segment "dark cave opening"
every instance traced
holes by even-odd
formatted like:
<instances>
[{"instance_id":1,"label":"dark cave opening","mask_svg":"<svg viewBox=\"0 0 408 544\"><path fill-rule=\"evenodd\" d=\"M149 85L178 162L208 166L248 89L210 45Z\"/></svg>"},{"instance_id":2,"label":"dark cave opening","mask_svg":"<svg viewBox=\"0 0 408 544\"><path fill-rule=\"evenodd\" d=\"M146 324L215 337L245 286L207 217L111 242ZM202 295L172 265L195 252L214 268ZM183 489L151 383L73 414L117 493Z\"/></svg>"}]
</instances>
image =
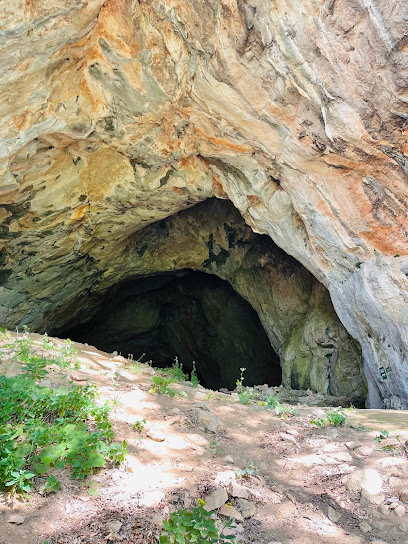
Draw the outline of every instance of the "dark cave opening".
<instances>
[{"instance_id":1,"label":"dark cave opening","mask_svg":"<svg viewBox=\"0 0 408 544\"><path fill-rule=\"evenodd\" d=\"M107 294L100 310L88 321L69 329L61 330L59 334L77 341L93 345L104 351L111 352L116 351L125 356L132 356L135 360L145 354L143 361L151 360L154 367L170 367L177 357L185 372L191 372L194 360L201 385L213 389L234 389L240 374L240 368L245 368L244 385L250 386L260 384L281 385L282 375L279 357L273 349L256 312L249 303L236 293L229 283L213 275L190 270L175 272L128 280L111 288Z\"/></svg>"}]
</instances>

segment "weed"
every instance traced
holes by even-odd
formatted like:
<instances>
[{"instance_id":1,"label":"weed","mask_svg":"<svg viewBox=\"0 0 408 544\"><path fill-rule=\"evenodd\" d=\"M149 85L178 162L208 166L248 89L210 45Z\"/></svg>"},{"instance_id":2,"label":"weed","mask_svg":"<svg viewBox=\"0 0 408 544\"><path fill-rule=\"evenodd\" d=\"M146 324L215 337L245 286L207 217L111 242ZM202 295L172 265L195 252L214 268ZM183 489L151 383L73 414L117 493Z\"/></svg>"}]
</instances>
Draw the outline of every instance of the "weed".
<instances>
[{"instance_id":1,"label":"weed","mask_svg":"<svg viewBox=\"0 0 408 544\"><path fill-rule=\"evenodd\" d=\"M47 478L46 484L44 488L44 492L48 493L53 492L57 492L59 489L61 485L61 481L57 479L55 475L52 475Z\"/></svg>"},{"instance_id":2,"label":"weed","mask_svg":"<svg viewBox=\"0 0 408 544\"><path fill-rule=\"evenodd\" d=\"M375 441L379 443L384 439L387 439L389 436L389 432L386 430L380 430L378 435L375 437Z\"/></svg>"},{"instance_id":3,"label":"weed","mask_svg":"<svg viewBox=\"0 0 408 544\"><path fill-rule=\"evenodd\" d=\"M168 520L163 522L163 530L160 537L160 544L191 544L195 543L200 544L215 544L223 541L226 539L233 543L235 542L234 537L224 535L223 531L228 527L233 527L233 520L231 517L224 525L220 532L216 526L212 514L204 509L205 501L198 499L198 506L190 510L184 509L180 509L175 512L171 513Z\"/></svg>"},{"instance_id":4,"label":"weed","mask_svg":"<svg viewBox=\"0 0 408 544\"><path fill-rule=\"evenodd\" d=\"M286 405L281 404L279 400L274 396L270 396L267 400L266 403L266 407L269 408L274 408L275 412L275 414L279 416L283 419L287 418L288 416L292 416L296 415L296 411L292 408Z\"/></svg>"},{"instance_id":5,"label":"weed","mask_svg":"<svg viewBox=\"0 0 408 544\"><path fill-rule=\"evenodd\" d=\"M146 419L141 419L143 420L138 420L133 424L132 428L139 434L141 434L143 431L145 427L146 423Z\"/></svg>"},{"instance_id":6,"label":"weed","mask_svg":"<svg viewBox=\"0 0 408 544\"><path fill-rule=\"evenodd\" d=\"M243 389L244 373L247 370L245 369L247 368L243 367L241 368L240 369L240 379L239 377L236 381L236 385L238 389L238 392L242 394L243 393Z\"/></svg>"},{"instance_id":7,"label":"weed","mask_svg":"<svg viewBox=\"0 0 408 544\"><path fill-rule=\"evenodd\" d=\"M108 418L109 408L107 404L101 406L96 403L97 394L95 385L49 388L41 385L41 381L48 373L47 366L56 365L61 369L75 365L75 352L69 342L59 348L46 336L43 341L44 354L33 353L33 343L26 330L22 336L14 339L10 336L5 338L6 347L11 353L9 358L22 363L22 374L14 377L0 376L0 486L9 490L11 494L18 493L25 494L31 490L34 478L55 469L71 467L71 478L84 478L96 468L101 467L109 460L115 463L121 462L126 454L126 441L116 445L112 442L114 435L111 423ZM56 491L58 487L57 477L49 476L46 487L50 491Z\"/></svg>"},{"instance_id":8,"label":"weed","mask_svg":"<svg viewBox=\"0 0 408 544\"><path fill-rule=\"evenodd\" d=\"M327 416L328 423L332 426L337 427L345 424L348 416L347 415L342 408L337 408L337 409L329 413Z\"/></svg>"},{"instance_id":9,"label":"weed","mask_svg":"<svg viewBox=\"0 0 408 544\"><path fill-rule=\"evenodd\" d=\"M187 380L188 380L188 375L184 373L182 365L178 360L178 358L176 355L173 365L169 368L164 369L162 370L163 374L167 375L172 378L173 383L174 382L181 382Z\"/></svg>"},{"instance_id":10,"label":"weed","mask_svg":"<svg viewBox=\"0 0 408 544\"><path fill-rule=\"evenodd\" d=\"M199 384L199 382L196 371L196 365L194 360L192 364L191 381L193 387L197 388Z\"/></svg>"},{"instance_id":11,"label":"weed","mask_svg":"<svg viewBox=\"0 0 408 544\"><path fill-rule=\"evenodd\" d=\"M153 387L148 391L152 394L166 394L172 398L174 398L176 394L176 391L168 386L175 381L172 377L166 378L158 376L153 376L152 379L153 383Z\"/></svg>"},{"instance_id":12,"label":"weed","mask_svg":"<svg viewBox=\"0 0 408 544\"><path fill-rule=\"evenodd\" d=\"M242 478L247 478L253 475L258 471L255 465L252 460L247 467L243 469L240 469L236 471L236 477L237 479Z\"/></svg>"},{"instance_id":13,"label":"weed","mask_svg":"<svg viewBox=\"0 0 408 544\"><path fill-rule=\"evenodd\" d=\"M319 418L311 420L310 423L315 425L319 427L322 427L327 424L336 427L343 426L346 422L348 417L346 413L344 412L343 408L339 407L331 412L327 415L327 419Z\"/></svg>"},{"instance_id":14,"label":"weed","mask_svg":"<svg viewBox=\"0 0 408 544\"><path fill-rule=\"evenodd\" d=\"M243 405L249 405L254 396L254 389L252 388L247 388L242 392L238 394L240 403Z\"/></svg>"},{"instance_id":15,"label":"weed","mask_svg":"<svg viewBox=\"0 0 408 544\"><path fill-rule=\"evenodd\" d=\"M215 393L214 391L210 389L207 395L205 395L205 399L207 400L211 400L214 397Z\"/></svg>"}]
</instances>

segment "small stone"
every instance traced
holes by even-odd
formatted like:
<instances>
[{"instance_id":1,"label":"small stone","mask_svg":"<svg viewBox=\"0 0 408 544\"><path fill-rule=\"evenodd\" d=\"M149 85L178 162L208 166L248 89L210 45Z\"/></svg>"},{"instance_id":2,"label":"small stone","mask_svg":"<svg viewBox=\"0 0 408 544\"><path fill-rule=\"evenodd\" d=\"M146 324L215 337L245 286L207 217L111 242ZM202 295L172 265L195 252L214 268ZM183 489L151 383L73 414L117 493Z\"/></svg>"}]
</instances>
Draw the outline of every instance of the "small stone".
<instances>
[{"instance_id":1,"label":"small stone","mask_svg":"<svg viewBox=\"0 0 408 544\"><path fill-rule=\"evenodd\" d=\"M357 449L357 451L358 453L364 456L368 456L372 454L373 452L373 448L366 446L362 446Z\"/></svg>"},{"instance_id":2,"label":"small stone","mask_svg":"<svg viewBox=\"0 0 408 544\"><path fill-rule=\"evenodd\" d=\"M255 515L256 511L256 508L253 502L249 501L245 499L238 499L237 501L237 505L239 510L243 516L245 518L249 518Z\"/></svg>"},{"instance_id":3,"label":"small stone","mask_svg":"<svg viewBox=\"0 0 408 544\"><path fill-rule=\"evenodd\" d=\"M361 447L362 446L361 442L354 441L350 441L345 444L348 450L354 450Z\"/></svg>"},{"instance_id":4,"label":"small stone","mask_svg":"<svg viewBox=\"0 0 408 544\"><path fill-rule=\"evenodd\" d=\"M119 520L115 520L107 523L107 527L110 532L114 534L117 534L120 530L122 526L122 524Z\"/></svg>"},{"instance_id":5,"label":"small stone","mask_svg":"<svg viewBox=\"0 0 408 544\"><path fill-rule=\"evenodd\" d=\"M327 435L332 438L336 438L338 435L339 434L337 429L333 428L331 428L327 430Z\"/></svg>"},{"instance_id":6,"label":"small stone","mask_svg":"<svg viewBox=\"0 0 408 544\"><path fill-rule=\"evenodd\" d=\"M25 520L24 516L16 514L14 514L10 516L8 520L8 523L12 523L18 525L23 524Z\"/></svg>"},{"instance_id":7,"label":"small stone","mask_svg":"<svg viewBox=\"0 0 408 544\"><path fill-rule=\"evenodd\" d=\"M405 514L406 510L404 506L400 505L399 505L394 509L394 513L399 517L403 517Z\"/></svg>"},{"instance_id":8,"label":"small stone","mask_svg":"<svg viewBox=\"0 0 408 544\"><path fill-rule=\"evenodd\" d=\"M209 512L213 511L220 508L226 503L228 499L228 495L225 489L220 487L218 488L205 499L206 503L204 506L204 509Z\"/></svg>"},{"instance_id":9,"label":"small stone","mask_svg":"<svg viewBox=\"0 0 408 544\"><path fill-rule=\"evenodd\" d=\"M290 434L294 436L298 436L299 434L299 432L295 429L289 429L286 431L289 435Z\"/></svg>"},{"instance_id":10,"label":"small stone","mask_svg":"<svg viewBox=\"0 0 408 544\"><path fill-rule=\"evenodd\" d=\"M194 404L194 408L200 409L205 411L210 412L210 409L207 404L203 402L199 402L199 403Z\"/></svg>"},{"instance_id":11,"label":"small stone","mask_svg":"<svg viewBox=\"0 0 408 544\"><path fill-rule=\"evenodd\" d=\"M154 429L150 429L146 432L146 436L152 440L157 442L161 442L165 441L165 435L161 431Z\"/></svg>"},{"instance_id":12,"label":"small stone","mask_svg":"<svg viewBox=\"0 0 408 544\"><path fill-rule=\"evenodd\" d=\"M405 488L400 491L400 500L405 503L408 503L408 488Z\"/></svg>"},{"instance_id":13,"label":"small stone","mask_svg":"<svg viewBox=\"0 0 408 544\"><path fill-rule=\"evenodd\" d=\"M280 433L279 436L281 439L282 440L288 441L294 444L297 444L296 440L292 435L285 433Z\"/></svg>"},{"instance_id":14,"label":"small stone","mask_svg":"<svg viewBox=\"0 0 408 544\"><path fill-rule=\"evenodd\" d=\"M379 494L382 489L382 479L379 473L373 469L369 468L367 469L360 469L356 470L349 475L345 477L343 482L347 489L351 492L356 493L365 489L369 494L374 495Z\"/></svg>"},{"instance_id":15,"label":"small stone","mask_svg":"<svg viewBox=\"0 0 408 544\"><path fill-rule=\"evenodd\" d=\"M225 464L235 465L235 461L233 457L229 455L228 457L227 455L224 459Z\"/></svg>"},{"instance_id":16,"label":"small stone","mask_svg":"<svg viewBox=\"0 0 408 544\"><path fill-rule=\"evenodd\" d=\"M365 521L362 521L359 526L361 531L364 533L367 533L372 531L372 528L370 524Z\"/></svg>"},{"instance_id":17,"label":"small stone","mask_svg":"<svg viewBox=\"0 0 408 544\"><path fill-rule=\"evenodd\" d=\"M383 515L388 515L390 514L390 510L388 505L386 505L382 504L378 506L377 510Z\"/></svg>"},{"instance_id":18,"label":"small stone","mask_svg":"<svg viewBox=\"0 0 408 544\"><path fill-rule=\"evenodd\" d=\"M251 493L249 489L244 486L242 486L235 482L230 482L227 488L229 495L235 498L242 498L247 499L251 497Z\"/></svg>"},{"instance_id":19,"label":"small stone","mask_svg":"<svg viewBox=\"0 0 408 544\"><path fill-rule=\"evenodd\" d=\"M262 471L267 471L269 467L268 468L268 464L264 461L261 461L258 466L258 469Z\"/></svg>"},{"instance_id":20,"label":"small stone","mask_svg":"<svg viewBox=\"0 0 408 544\"><path fill-rule=\"evenodd\" d=\"M393 502L389 504L389 508L392 510L396 509L398 506L398 502Z\"/></svg>"},{"instance_id":21,"label":"small stone","mask_svg":"<svg viewBox=\"0 0 408 544\"><path fill-rule=\"evenodd\" d=\"M337 523L339 520L341 516L342 515L333 508L334 507L328 506L328 516L331 521L335 523Z\"/></svg>"},{"instance_id":22,"label":"small stone","mask_svg":"<svg viewBox=\"0 0 408 544\"><path fill-rule=\"evenodd\" d=\"M362 488L361 493L361 501L363 506L366 504L374 504L378 505L384 502L385 498L386 497L382 494L374 493L370 493L366 488Z\"/></svg>"},{"instance_id":23,"label":"small stone","mask_svg":"<svg viewBox=\"0 0 408 544\"><path fill-rule=\"evenodd\" d=\"M212 433L216 433L223 429L220 421L217 416L210 412L200 409L196 409L195 411L199 425L200 425L207 431Z\"/></svg>"},{"instance_id":24,"label":"small stone","mask_svg":"<svg viewBox=\"0 0 408 544\"><path fill-rule=\"evenodd\" d=\"M337 461L349 463L353 461L353 459L351 455L347 452L346 451L342 452L337 452L333 454L332 455L333 459L337 460Z\"/></svg>"},{"instance_id":25,"label":"small stone","mask_svg":"<svg viewBox=\"0 0 408 544\"><path fill-rule=\"evenodd\" d=\"M398 529L402 532L406 532L407 528L406 530L406 526L405 523L401 523L398 527Z\"/></svg>"},{"instance_id":26,"label":"small stone","mask_svg":"<svg viewBox=\"0 0 408 544\"><path fill-rule=\"evenodd\" d=\"M169 415L181 415L181 413L182 413L180 409L176 407L171 410L170 409Z\"/></svg>"},{"instance_id":27,"label":"small stone","mask_svg":"<svg viewBox=\"0 0 408 544\"><path fill-rule=\"evenodd\" d=\"M236 519L238 521L244 521L244 519L241 514L237 509L232 506L225 504L219 509L219 514L223 515L227 517Z\"/></svg>"}]
</instances>

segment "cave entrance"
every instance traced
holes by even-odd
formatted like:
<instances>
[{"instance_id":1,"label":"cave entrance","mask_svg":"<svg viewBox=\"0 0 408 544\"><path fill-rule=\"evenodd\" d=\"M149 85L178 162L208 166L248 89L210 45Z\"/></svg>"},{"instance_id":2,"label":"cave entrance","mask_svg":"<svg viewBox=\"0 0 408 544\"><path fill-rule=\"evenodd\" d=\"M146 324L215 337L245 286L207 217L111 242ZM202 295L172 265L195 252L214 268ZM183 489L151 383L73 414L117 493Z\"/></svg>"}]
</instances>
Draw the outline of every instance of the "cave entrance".
<instances>
[{"instance_id":1,"label":"cave entrance","mask_svg":"<svg viewBox=\"0 0 408 544\"><path fill-rule=\"evenodd\" d=\"M246 368L243 384L249 386L260 384L281 385L282 375L279 357L273 349L256 312L249 303L236 293L229 283L213 275L191 270L186 270L175 273L168 273L127 281L113 287L106 296L102 309L87 322L61 333L79 342L86 342L108 352L118 351L125 356L132 355L135 360L145 353L144 360L151 360L154 367L170 367L177 357L186 372L191 372L194 360L201 385L213 389L234 389L242 367Z\"/></svg>"}]
</instances>

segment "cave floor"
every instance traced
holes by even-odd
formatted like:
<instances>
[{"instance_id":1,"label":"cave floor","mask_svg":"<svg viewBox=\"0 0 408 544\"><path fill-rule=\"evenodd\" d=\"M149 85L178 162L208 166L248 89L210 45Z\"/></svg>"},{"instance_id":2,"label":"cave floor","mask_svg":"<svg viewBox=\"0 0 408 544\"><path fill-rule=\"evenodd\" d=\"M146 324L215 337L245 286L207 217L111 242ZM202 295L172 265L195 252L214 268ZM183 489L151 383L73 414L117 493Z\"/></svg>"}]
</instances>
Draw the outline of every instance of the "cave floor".
<instances>
[{"instance_id":1,"label":"cave floor","mask_svg":"<svg viewBox=\"0 0 408 544\"><path fill-rule=\"evenodd\" d=\"M378 449L383 446L408 439L408 412L353 410L348 412L348 422L346 426L317 428L309 423L313 416L323 417L322 409L296 405L296 415L282 419L271 410L257 404L241 405L236 394L228 395L193 387L186 382L171 385L179 392L174 398L150 393L154 371L149 365L141 364L135 369L122 357L101 352L91 347L77 344L82 367L69 373L75 384L85 384L90 381L97 385L102 399L109 399L113 404L111 415L117 440L127 440L129 453L125 463L117 467L104 468L85 481L70 480L68 474L57 474L64 484L56 494L44 496L35 491L28 502L0 495L0 544L80 544L114 542L129 544L158 542L161 522L170 512L182 507L190 507L197 498L205 498L219 487L227 488L232 481L244 487L255 510L244 521L236 523L237 541L254 544L284 543L305 544L357 544L381 540L390 543L407 543L408 516L400 499L401 490L408 488L408 462L406 455ZM348 474L362 469L374 469L382 478L382 493L367 495L362 500L358 491L352 491L343 483ZM221 427L214 433L204 431L197 419L197 411L217 417ZM380 444L374 440L380 429L387 429L391 436ZM141 435L131 428L135 421L146 419L145 427ZM17 371L11 364L1 363L0 372L11 375ZM25 521L19 525L9 522L12 514L21 514ZM235 506L242 508L232 490L229 500ZM237 481L237 471L246 469L248 474ZM52 376L49 380L56 385L61 378Z\"/></svg>"}]
</instances>

